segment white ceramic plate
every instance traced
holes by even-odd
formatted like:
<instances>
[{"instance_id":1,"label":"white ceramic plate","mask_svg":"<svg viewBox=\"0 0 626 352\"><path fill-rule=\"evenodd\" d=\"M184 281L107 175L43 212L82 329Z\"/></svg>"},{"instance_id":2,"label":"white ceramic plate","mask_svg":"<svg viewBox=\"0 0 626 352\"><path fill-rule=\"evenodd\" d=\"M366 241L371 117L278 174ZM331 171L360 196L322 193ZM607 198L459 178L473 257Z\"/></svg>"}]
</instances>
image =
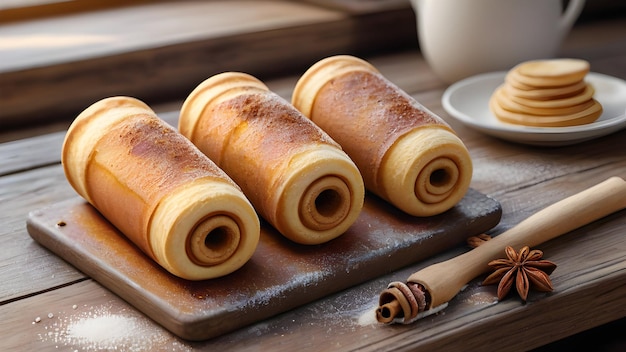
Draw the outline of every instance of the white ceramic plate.
<instances>
[{"instance_id":1,"label":"white ceramic plate","mask_svg":"<svg viewBox=\"0 0 626 352\"><path fill-rule=\"evenodd\" d=\"M603 112L599 119L592 123L578 126L560 127L533 127L510 124L498 120L490 110L488 104L491 96L495 89L503 83L506 71L482 74L461 80L447 88L442 97L442 103L445 110L453 117L473 128L498 138L525 144L545 146L559 146L573 144L607 135L626 127L626 81L612 76L591 72L586 77L586 81L593 85L595 92L594 98L602 104Z\"/></svg>"}]
</instances>

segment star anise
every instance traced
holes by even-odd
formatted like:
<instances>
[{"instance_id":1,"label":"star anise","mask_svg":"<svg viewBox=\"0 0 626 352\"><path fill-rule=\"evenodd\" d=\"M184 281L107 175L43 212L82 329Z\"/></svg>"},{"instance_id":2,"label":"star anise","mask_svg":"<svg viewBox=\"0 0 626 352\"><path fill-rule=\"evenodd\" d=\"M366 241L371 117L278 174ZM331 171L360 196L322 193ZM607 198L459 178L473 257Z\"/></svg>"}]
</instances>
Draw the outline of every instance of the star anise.
<instances>
[{"instance_id":1,"label":"star anise","mask_svg":"<svg viewBox=\"0 0 626 352\"><path fill-rule=\"evenodd\" d=\"M514 282L518 293L522 300L525 302L531 287L539 291L545 292L549 292L553 290L552 283L549 277L556 267L556 264L547 260L541 260L543 252L536 249L532 250L526 245L517 253L512 247L508 246L504 249L508 259L497 259L487 263L495 270L481 283L484 285L498 284L497 294L498 300L502 300L509 292Z\"/></svg>"}]
</instances>

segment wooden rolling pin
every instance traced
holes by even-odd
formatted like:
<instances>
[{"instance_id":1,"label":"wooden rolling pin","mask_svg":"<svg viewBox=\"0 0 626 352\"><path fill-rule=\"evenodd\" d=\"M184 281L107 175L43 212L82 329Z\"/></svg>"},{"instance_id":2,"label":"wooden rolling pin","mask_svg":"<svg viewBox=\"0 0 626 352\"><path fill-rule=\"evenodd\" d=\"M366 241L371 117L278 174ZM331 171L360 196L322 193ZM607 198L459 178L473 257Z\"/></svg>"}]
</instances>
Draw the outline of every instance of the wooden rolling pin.
<instances>
[{"instance_id":1,"label":"wooden rolling pin","mask_svg":"<svg viewBox=\"0 0 626 352\"><path fill-rule=\"evenodd\" d=\"M451 299L471 280L489 270L488 262L501 257L505 247L521 248L523 246L533 247L613 213L626 208L626 181L618 177L612 177L603 182L551 205L527 218L512 228L468 252L443 262L434 264L412 274L405 283L392 283L380 295L379 306L376 312L377 320L382 323L400 322L405 324L440 310Z\"/></svg>"}]
</instances>

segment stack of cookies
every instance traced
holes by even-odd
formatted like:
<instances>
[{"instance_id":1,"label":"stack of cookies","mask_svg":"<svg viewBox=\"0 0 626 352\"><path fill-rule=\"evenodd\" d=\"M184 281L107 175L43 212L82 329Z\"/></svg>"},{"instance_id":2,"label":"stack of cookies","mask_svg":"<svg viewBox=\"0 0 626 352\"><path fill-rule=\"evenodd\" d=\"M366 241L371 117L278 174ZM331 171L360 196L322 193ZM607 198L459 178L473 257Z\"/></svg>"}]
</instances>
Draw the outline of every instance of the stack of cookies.
<instances>
[{"instance_id":1,"label":"stack of cookies","mask_svg":"<svg viewBox=\"0 0 626 352\"><path fill-rule=\"evenodd\" d=\"M498 87L494 92L490 100L490 108L496 117L502 121L520 125L546 127L559 127L579 125L590 123L598 119L602 112L602 105L593 98L594 88L584 80L589 70L589 64L586 60L574 59L553 59L545 60L527 61L516 66L507 73L504 84Z\"/></svg>"}]
</instances>

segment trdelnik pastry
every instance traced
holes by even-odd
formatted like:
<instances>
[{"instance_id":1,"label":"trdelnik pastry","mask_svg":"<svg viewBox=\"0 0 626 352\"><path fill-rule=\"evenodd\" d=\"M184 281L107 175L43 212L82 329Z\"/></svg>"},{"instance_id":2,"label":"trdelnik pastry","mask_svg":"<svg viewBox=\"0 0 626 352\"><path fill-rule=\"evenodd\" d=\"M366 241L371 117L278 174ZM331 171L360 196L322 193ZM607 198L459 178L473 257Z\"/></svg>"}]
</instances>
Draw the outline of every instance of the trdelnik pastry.
<instances>
[{"instance_id":1,"label":"trdelnik pastry","mask_svg":"<svg viewBox=\"0 0 626 352\"><path fill-rule=\"evenodd\" d=\"M192 91L182 106L178 129L213 160L237 182L260 214L284 236L300 244L320 244L331 240L343 234L358 218L364 202L364 187L362 178L356 166L337 143L284 99L269 90L261 81L250 75L238 72L226 72L208 78Z\"/></svg>"},{"instance_id":2,"label":"trdelnik pastry","mask_svg":"<svg viewBox=\"0 0 626 352\"><path fill-rule=\"evenodd\" d=\"M66 177L75 190L145 253L174 275L191 280L209 279L226 275L240 268L251 258L256 249L260 235L260 222L255 210L236 184L230 178L183 136L156 116L146 104L131 97L113 97L98 101L83 111L71 124L63 144L62 161Z\"/></svg>"},{"instance_id":3,"label":"trdelnik pastry","mask_svg":"<svg viewBox=\"0 0 626 352\"><path fill-rule=\"evenodd\" d=\"M371 191L407 213L416 216L429 216L441 213L451 208L461 200L468 190L472 175L472 163L467 149L460 139L442 119L429 111L414 99L381 75L375 67L363 60L352 56L339 55L323 59L307 70L297 83L291 100L295 106L339 143L358 166L363 176L366 187Z\"/></svg>"}]
</instances>

